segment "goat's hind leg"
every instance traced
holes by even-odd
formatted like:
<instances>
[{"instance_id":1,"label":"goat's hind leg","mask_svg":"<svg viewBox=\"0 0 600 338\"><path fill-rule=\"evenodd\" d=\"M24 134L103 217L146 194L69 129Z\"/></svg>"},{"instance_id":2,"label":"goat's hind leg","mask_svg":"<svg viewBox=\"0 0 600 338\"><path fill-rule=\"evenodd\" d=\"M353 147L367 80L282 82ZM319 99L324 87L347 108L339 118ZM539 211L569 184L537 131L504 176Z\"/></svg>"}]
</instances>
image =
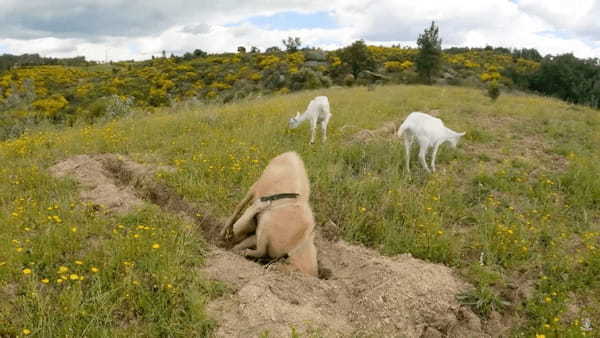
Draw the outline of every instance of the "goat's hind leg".
<instances>
[{"instance_id":1,"label":"goat's hind leg","mask_svg":"<svg viewBox=\"0 0 600 338\"><path fill-rule=\"evenodd\" d=\"M408 135L407 134L404 138L405 154L405 167L407 172L411 171L410 170L409 166L410 160L410 152L412 145L413 141L413 137Z\"/></svg>"},{"instance_id":2,"label":"goat's hind leg","mask_svg":"<svg viewBox=\"0 0 600 338\"><path fill-rule=\"evenodd\" d=\"M431 171L428 167L426 160L426 154L429 147L426 145L424 145L420 144L419 154L419 158L420 162L423 167L427 172L431 173Z\"/></svg>"}]
</instances>

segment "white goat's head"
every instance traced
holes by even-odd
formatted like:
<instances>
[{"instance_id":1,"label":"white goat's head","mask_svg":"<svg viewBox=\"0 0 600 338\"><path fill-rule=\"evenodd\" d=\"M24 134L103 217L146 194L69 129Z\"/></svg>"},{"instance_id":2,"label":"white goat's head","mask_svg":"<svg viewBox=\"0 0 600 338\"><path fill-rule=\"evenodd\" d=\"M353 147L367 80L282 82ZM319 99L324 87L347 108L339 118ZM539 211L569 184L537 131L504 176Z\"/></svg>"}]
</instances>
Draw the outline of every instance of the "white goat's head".
<instances>
[{"instance_id":1,"label":"white goat's head","mask_svg":"<svg viewBox=\"0 0 600 338\"><path fill-rule=\"evenodd\" d=\"M449 139L450 143L453 148L457 148L456 147L461 137L465 135L465 132L459 133L454 132L454 135Z\"/></svg>"},{"instance_id":2,"label":"white goat's head","mask_svg":"<svg viewBox=\"0 0 600 338\"><path fill-rule=\"evenodd\" d=\"M301 113L297 112L296 116L289 119L288 124L290 129L292 129L296 128L300 124L300 120L299 119L300 114Z\"/></svg>"}]
</instances>

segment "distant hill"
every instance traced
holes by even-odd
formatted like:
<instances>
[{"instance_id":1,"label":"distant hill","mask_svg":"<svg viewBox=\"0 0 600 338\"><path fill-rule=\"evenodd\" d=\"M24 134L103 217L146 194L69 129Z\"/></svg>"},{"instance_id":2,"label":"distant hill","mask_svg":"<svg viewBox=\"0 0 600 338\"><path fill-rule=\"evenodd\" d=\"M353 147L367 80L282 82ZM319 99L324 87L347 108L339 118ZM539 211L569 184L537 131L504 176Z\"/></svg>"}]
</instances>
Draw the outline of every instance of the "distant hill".
<instances>
[{"instance_id":1,"label":"distant hill","mask_svg":"<svg viewBox=\"0 0 600 338\"><path fill-rule=\"evenodd\" d=\"M16 56L8 55L0 56L0 140L19 135L26 129L43 121L68 125L78 122L92 123L99 120L122 115L133 109L151 109L189 100L205 102L227 102L248 97L333 86L374 85L387 83L410 84L421 82L414 64L419 50L412 48L369 46L363 45L364 51L359 54L348 52L349 47L331 51L307 48L293 52L285 52L273 47L262 53L255 48L248 52L241 48L239 52L209 55L200 50L180 56L161 57L139 62L127 61L100 64L86 61L83 57L64 59L44 58L36 54ZM600 68L595 60L580 60L569 54L557 57L543 57L534 49L485 48L451 48L444 51L441 70L434 79L434 83L482 88L490 84L505 89L533 90L577 103L587 104L596 107L600 104Z\"/></svg>"}]
</instances>

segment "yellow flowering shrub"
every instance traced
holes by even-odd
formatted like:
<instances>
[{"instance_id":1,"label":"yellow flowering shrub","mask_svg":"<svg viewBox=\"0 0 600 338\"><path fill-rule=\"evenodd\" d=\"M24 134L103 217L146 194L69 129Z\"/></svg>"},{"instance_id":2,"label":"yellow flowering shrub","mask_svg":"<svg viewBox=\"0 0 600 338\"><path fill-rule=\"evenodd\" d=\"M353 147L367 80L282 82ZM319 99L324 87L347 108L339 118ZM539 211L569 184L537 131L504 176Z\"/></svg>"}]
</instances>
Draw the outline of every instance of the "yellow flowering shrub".
<instances>
[{"instance_id":1,"label":"yellow flowering shrub","mask_svg":"<svg viewBox=\"0 0 600 338\"><path fill-rule=\"evenodd\" d=\"M37 100L32 103L32 107L42 114L44 116L52 118L52 117L56 117L57 113L67 105L68 101L61 95L55 95L48 98Z\"/></svg>"}]
</instances>

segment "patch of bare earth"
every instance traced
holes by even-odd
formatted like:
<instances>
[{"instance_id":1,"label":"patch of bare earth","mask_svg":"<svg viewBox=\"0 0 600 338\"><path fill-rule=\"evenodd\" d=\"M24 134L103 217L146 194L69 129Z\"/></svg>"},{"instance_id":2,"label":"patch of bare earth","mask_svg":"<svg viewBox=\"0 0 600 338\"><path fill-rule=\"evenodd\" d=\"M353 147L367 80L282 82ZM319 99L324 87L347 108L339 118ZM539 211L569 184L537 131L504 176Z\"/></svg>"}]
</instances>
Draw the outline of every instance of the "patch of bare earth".
<instances>
[{"instance_id":1,"label":"patch of bare earth","mask_svg":"<svg viewBox=\"0 0 600 338\"><path fill-rule=\"evenodd\" d=\"M495 336L506 330L499 318L485 324L468 309L458 303L455 296L471 287L455 276L451 269L441 265L433 264L405 255L385 257L370 249L349 244L340 240L333 242L318 237L317 243L320 267L331 271L330 279L316 279L296 273L287 273L278 268L278 263L265 267L228 251L216 250L209 255L204 273L210 278L224 282L233 289L233 293L217 299L208 305L208 313L215 317L220 324L216 332L217 337L255 337L266 332L273 337L289 336L293 327L299 333L321 335L327 337L369 336L386 337L486 337ZM486 333L486 328L493 328L500 331Z\"/></svg>"},{"instance_id":2,"label":"patch of bare earth","mask_svg":"<svg viewBox=\"0 0 600 338\"><path fill-rule=\"evenodd\" d=\"M143 200L137 196L132 186L119 184L113 172L111 172L107 166L108 163L120 160L118 155L108 154L100 154L98 155L80 155L69 158L56 164L49 169L50 173L56 177L63 177L68 176L73 178L79 182L83 187L80 193L81 199L112 211L119 213L128 211L143 204ZM144 166L134 163L136 167L131 170L143 172L149 171Z\"/></svg>"},{"instance_id":3,"label":"patch of bare earth","mask_svg":"<svg viewBox=\"0 0 600 338\"><path fill-rule=\"evenodd\" d=\"M81 195L83 199L106 206L112 212L123 212L146 201L157 204L166 211L179 214L201 226L205 239L213 244L201 272L211 279L220 281L228 285L232 292L210 302L207 306L208 314L218 322L215 337L255 337L265 333L273 337L289 336L293 329L302 334L315 334L330 337L362 336L393 337L477 337L500 336L506 329L499 318L493 318L484 324L474 313L457 302L456 296L471 287L456 276L451 269L442 265L433 264L405 255L390 257L381 256L376 251L334 239L336 230L331 222L319 227L316 240L321 274L324 278L318 279L287 271L285 261L263 265L221 248L218 238L221 222L207 216L199 219L196 215L203 210L185 201L168 188L152 181L153 168L139 164L119 155L105 154L76 156L54 165L50 170L56 177L69 176L75 178L83 187Z\"/></svg>"},{"instance_id":4,"label":"patch of bare earth","mask_svg":"<svg viewBox=\"0 0 600 338\"><path fill-rule=\"evenodd\" d=\"M381 127L372 130L368 129L363 129L357 132L350 137L351 142L366 143L378 140L385 139L389 139L393 137L396 131L400 125L402 121L391 121L384 123Z\"/></svg>"}]
</instances>

